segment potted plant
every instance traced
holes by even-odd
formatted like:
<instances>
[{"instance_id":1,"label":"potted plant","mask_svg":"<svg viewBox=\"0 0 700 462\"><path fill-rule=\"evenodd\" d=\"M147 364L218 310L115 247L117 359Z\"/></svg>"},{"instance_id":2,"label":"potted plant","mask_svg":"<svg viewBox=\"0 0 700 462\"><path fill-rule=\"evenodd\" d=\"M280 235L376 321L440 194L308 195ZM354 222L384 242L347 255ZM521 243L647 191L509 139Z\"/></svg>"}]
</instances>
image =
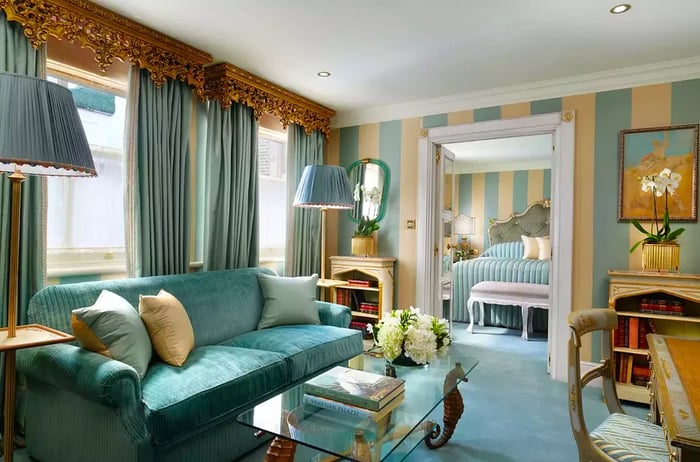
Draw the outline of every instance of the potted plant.
<instances>
[{"instance_id":1,"label":"potted plant","mask_svg":"<svg viewBox=\"0 0 700 462\"><path fill-rule=\"evenodd\" d=\"M655 175L641 177L641 188L643 192L651 192L653 212L651 225L648 231L635 219L630 220L634 227L645 236L630 248L630 253L634 252L638 246L642 245L642 270L665 270L678 271L680 247L677 242L677 238L684 232L685 228L671 230L668 207L668 200L675 192L682 178L680 174L671 172L667 167ZM664 210L662 222L659 223L657 203L657 197L664 197Z\"/></svg>"},{"instance_id":2,"label":"potted plant","mask_svg":"<svg viewBox=\"0 0 700 462\"><path fill-rule=\"evenodd\" d=\"M359 203L362 213L358 226L353 235L351 246L351 252L353 255L369 257L376 255L376 243L372 233L380 229L376 219L381 197L381 192L377 187L367 188L359 183L355 185L354 194L354 200Z\"/></svg>"}]
</instances>

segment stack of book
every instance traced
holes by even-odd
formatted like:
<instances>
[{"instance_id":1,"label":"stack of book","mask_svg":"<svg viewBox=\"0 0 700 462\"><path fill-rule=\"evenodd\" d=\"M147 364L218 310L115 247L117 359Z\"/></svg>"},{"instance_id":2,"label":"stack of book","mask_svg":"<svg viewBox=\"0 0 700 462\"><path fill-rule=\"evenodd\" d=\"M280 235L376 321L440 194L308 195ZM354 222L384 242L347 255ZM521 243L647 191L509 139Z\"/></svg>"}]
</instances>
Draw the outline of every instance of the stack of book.
<instances>
[{"instance_id":1,"label":"stack of book","mask_svg":"<svg viewBox=\"0 0 700 462\"><path fill-rule=\"evenodd\" d=\"M306 382L304 386L304 402L311 405L368 420L372 422L379 422L403 402L405 391L405 380L338 366Z\"/></svg>"},{"instance_id":2,"label":"stack of book","mask_svg":"<svg viewBox=\"0 0 700 462\"><path fill-rule=\"evenodd\" d=\"M364 301L359 303L359 311L363 313L372 314L377 315L379 310L377 302Z\"/></svg>"},{"instance_id":3,"label":"stack of book","mask_svg":"<svg viewBox=\"0 0 700 462\"><path fill-rule=\"evenodd\" d=\"M684 308L682 300L671 299L643 298L640 304L640 312L647 313L665 315L684 316Z\"/></svg>"},{"instance_id":4,"label":"stack of book","mask_svg":"<svg viewBox=\"0 0 700 462\"><path fill-rule=\"evenodd\" d=\"M373 280L352 279L348 279L347 282L348 285L362 287L377 287L379 281Z\"/></svg>"}]
</instances>

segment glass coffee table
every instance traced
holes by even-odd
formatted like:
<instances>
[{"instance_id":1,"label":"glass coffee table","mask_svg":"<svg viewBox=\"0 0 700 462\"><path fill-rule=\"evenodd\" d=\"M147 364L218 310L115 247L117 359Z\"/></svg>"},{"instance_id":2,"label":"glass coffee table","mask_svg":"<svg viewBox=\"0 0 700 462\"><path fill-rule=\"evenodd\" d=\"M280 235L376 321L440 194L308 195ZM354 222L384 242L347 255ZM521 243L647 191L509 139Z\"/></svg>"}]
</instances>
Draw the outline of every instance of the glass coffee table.
<instances>
[{"instance_id":1,"label":"glass coffee table","mask_svg":"<svg viewBox=\"0 0 700 462\"><path fill-rule=\"evenodd\" d=\"M303 402L304 388L302 384L275 396L240 415L237 419L241 424L251 427L261 435L270 434L276 436L267 452L267 461L294 461L296 452L300 459L321 462L342 459L366 462L404 460L422 441L431 449L441 447L449 441L465 407L457 385L467 381L467 376L478 364L477 360L468 356L464 345L453 344L445 355L429 365L416 367L392 366L396 376L405 380L405 395L403 401L378 423L336 411L321 408ZM349 367L381 374L387 373L387 362L382 358L366 354L351 360ZM428 417L438 406L442 406L442 423L433 422Z\"/></svg>"}]
</instances>

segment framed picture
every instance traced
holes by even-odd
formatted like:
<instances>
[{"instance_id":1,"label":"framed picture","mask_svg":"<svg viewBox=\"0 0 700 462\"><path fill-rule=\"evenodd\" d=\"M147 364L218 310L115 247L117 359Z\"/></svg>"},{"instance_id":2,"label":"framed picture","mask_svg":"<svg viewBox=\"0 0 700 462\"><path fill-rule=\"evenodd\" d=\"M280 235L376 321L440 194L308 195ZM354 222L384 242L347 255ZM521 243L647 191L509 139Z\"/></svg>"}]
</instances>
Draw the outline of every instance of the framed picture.
<instances>
[{"instance_id":1,"label":"framed picture","mask_svg":"<svg viewBox=\"0 0 700 462\"><path fill-rule=\"evenodd\" d=\"M651 220L653 216L653 198L651 192L643 192L641 188L641 177L657 175L666 168L682 176L678 187L668 201L669 217L671 221L697 221L698 132L698 124L622 130L619 135L619 193L618 220ZM658 218L662 217L665 204L665 197L656 197Z\"/></svg>"}]
</instances>

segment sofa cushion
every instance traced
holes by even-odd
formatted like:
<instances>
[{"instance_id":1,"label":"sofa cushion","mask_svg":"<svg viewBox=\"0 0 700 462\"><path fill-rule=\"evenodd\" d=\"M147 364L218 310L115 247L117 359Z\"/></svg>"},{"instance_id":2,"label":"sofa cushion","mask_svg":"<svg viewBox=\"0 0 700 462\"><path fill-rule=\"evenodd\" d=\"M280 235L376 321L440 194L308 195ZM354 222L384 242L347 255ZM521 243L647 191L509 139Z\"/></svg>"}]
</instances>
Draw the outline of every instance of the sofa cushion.
<instances>
[{"instance_id":1,"label":"sofa cushion","mask_svg":"<svg viewBox=\"0 0 700 462\"><path fill-rule=\"evenodd\" d=\"M171 294L161 289L157 296L147 295L141 295L139 302L139 313L147 329L154 349L160 358L167 363L176 366L182 366L194 347L195 341L193 329L186 311L181 302Z\"/></svg>"},{"instance_id":2,"label":"sofa cushion","mask_svg":"<svg viewBox=\"0 0 700 462\"><path fill-rule=\"evenodd\" d=\"M363 350L362 333L356 330L322 325L291 325L287 326L279 326L247 333L240 335L225 343L226 345L270 351L281 353L287 358L290 368L291 382L296 381L354 356L362 354Z\"/></svg>"},{"instance_id":3,"label":"sofa cushion","mask_svg":"<svg viewBox=\"0 0 700 462\"><path fill-rule=\"evenodd\" d=\"M281 277L262 274L257 275L265 300L261 318L258 324L258 330L281 325L312 324L320 324L318 308L315 304L318 278L317 274L307 277Z\"/></svg>"},{"instance_id":4,"label":"sofa cushion","mask_svg":"<svg viewBox=\"0 0 700 462\"><path fill-rule=\"evenodd\" d=\"M272 352L223 346L205 346L195 348L190 354L188 361L180 368L163 363L156 363L150 367L142 383L142 395L146 410L146 420L148 428L156 444L162 444L223 416L240 412L243 406L247 407L289 384L287 364L282 354Z\"/></svg>"},{"instance_id":5,"label":"sofa cushion","mask_svg":"<svg viewBox=\"0 0 700 462\"><path fill-rule=\"evenodd\" d=\"M84 348L125 363L133 367L141 379L145 374L152 356L152 347L148 333L136 309L123 298L107 290L103 290L94 304L90 306L73 310L71 322L74 334Z\"/></svg>"}]
</instances>

